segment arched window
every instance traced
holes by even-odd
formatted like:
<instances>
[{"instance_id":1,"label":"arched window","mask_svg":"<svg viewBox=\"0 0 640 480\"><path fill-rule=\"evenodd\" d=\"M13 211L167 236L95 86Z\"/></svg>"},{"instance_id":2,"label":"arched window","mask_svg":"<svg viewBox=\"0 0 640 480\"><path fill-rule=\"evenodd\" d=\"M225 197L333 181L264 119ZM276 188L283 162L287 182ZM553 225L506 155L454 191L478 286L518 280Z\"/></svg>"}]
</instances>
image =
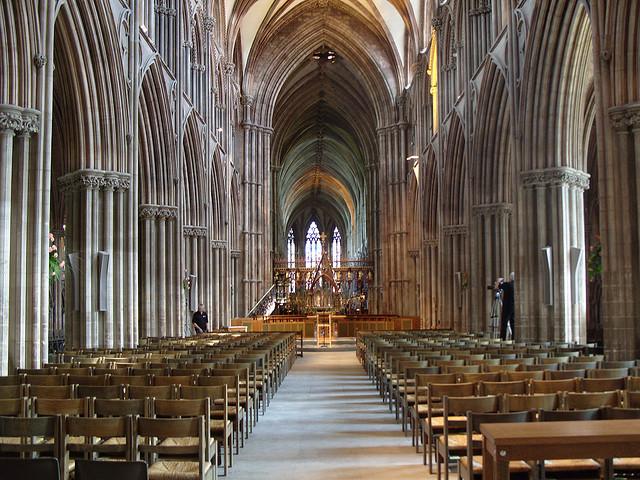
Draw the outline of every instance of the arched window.
<instances>
[{"instance_id":1,"label":"arched window","mask_svg":"<svg viewBox=\"0 0 640 480\"><path fill-rule=\"evenodd\" d=\"M296 258L295 239L293 229L290 229L288 234L287 241L287 250L288 268L295 268L295 256Z\"/></svg>"},{"instance_id":2,"label":"arched window","mask_svg":"<svg viewBox=\"0 0 640 480\"><path fill-rule=\"evenodd\" d=\"M333 231L332 248L332 263L334 268L340 267L341 261L341 236L339 231L337 227Z\"/></svg>"},{"instance_id":3,"label":"arched window","mask_svg":"<svg viewBox=\"0 0 640 480\"><path fill-rule=\"evenodd\" d=\"M322 250L319 231L316 223L312 221L307 232L305 248L305 260L306 268L313 268L319 263L322 254Z\"/></svg>"}]
</instances>

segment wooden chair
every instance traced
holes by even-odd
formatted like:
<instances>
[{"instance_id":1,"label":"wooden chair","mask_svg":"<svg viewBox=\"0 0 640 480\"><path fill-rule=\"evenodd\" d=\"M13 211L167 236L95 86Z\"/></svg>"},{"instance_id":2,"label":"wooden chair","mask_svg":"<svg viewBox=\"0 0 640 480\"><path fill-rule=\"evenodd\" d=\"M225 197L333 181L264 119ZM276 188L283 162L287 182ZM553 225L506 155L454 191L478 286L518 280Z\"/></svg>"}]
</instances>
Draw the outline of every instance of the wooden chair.
<instances>
[{"instance_id":1,"label":"wooden chair","mask_svg":"<svg viewBox=\"0 0 640 480\"><path fill-rule=\"evenodd\" d=\"M580 389L585 392L605 392L625 389L626 383L626 377L614 378L608 378L590 378L580 379Z\"/></svg>"},{"instance_id":2,"label":"wooden chair","mask_svg":"<svg viewBox=\"0 0 640 480\"><path fill-rule=\"evenodd\" d=\"M489 365L484 366L484 371L490 373L501 373L509 371L516 372L520 366L520 365L516 363L512 364Z\"/></svg>"},{"instance_id":3,"label":"wooden chair","mask_svg":"<svg viewBox=\"0 0 640 480\"><path fill-rule=\"evenodd\" d=\"M250 380L249 373L249 369L247 366L238 368L233 368L231 363L225 365L225 368L217 368L210 371L211 376L235 376L239 377L240 388L238 394L240 406L244 409L245 417L245 438L248 438L248 434L252 429L253 409L253 404L249 393L250 391L248 387Z\"/></svg>"},{"instance_id":4,"label":"wooden chair","mask_svg":"<svg viewBox=\"0 0 640 480\"><path fill-rule=\"evenodd\" d=\"M416 382L416 376L420 374L438 374L439 370L439 367L433 366L420 367L414 366L406 366L404 369L404 377L405 381L404 385L400 385L397 390L396 395L398 396L397 401L401 403L402 417L402 426L403 432L406 431L406 426L409 419L409 409L414 406L415 402Z\"/></svg>"},{"instance_id":5,"label":"wooden chair","mask_svg":"<svg viewBox=\"0 0 640 480\"><path fill-rule=\"evenodd\" d=\"M426 422L421 419L422 442L425 447L423 450L423 462L428 463L430 473L433 473L432 453L435 449L435 436L444 430L443 407L443 401L444 397L470 397L476 394L476 384L470 383L446 384L440 384L430 383L427 389L427 413ZM467 418L463 417L455 418L449 417L447 422L465 422Z\"/></svg>"},{"instance_id":6,"label":"wooden chair","mask_svg":"<svg viewBox=\"0 0 640 480\"><path fill-rule=\"evenodd\" d=\"M514 394L520 394L522 395L528 393L529 389L529 382L526 380L520 380L518 381L494 382L480 382L478 386L479 395L491 395Z\"/></svg>"},{"instance_id":7,"label":"wooden chair","mask_svg":"<svg viewBox=\"0 0 640 480\"><path fill-rule=\"evenodd\" d=\"M586 377L592 379L601 379L622 378L626 378L629 374L629 368L611 368L605 369L603 368L587 370L587 373Z\"/></svg>"},{"instance_id":8,"label":"wooden chair","mask_svg":"<svg viewBox=\"0 0 640 480\"><path fill-rule=\"evenodd\" d=\"M534 412L527 410L521 411L516 411L512 413L484 413L471 411L467 412L467 417L466 434L467 438L466 445L466 455L460 457L458 464L459 477L463 480L478 480L482 478L483 468L483 459L482 455L475 455L474 446L474 436L480 434L480 425L490 423L522 423L535 420ZM528 479L531 468L525 461L510 461L509 468L510 477L517 476L526 476Z\"/></svg>"},{"instance_id":9,"label":"wooden chair","mask_svg":"<svg viewBox=\"0 0 640 480\"><path fill-rule=\"evenodd\" d=\"M556 363L552 363L550 364L542 364L526 365L524 370L527 371L540 371L544 372L549 371L558 371L561 364Z\"/></svg>"},{"instance_id":10,"label":"wooden chair","mask_svg":"<svg viewBox=\"0 0 640 480\"><path fill-rule=\"evenodd\" d=\"M545 371L544 380L562 380L578 378L584 378L586 375L586 369L581 369L577 370L572 369L572 370L547 371Z\"/></svg>"},{"instance_id":11,"label":"wooden chair","mask_svg":"<svg viewBox=\"0 0 640 480\"><path fill-rule=\"evenodd\" d=\"M60 423L58 417L42 417L38 418L24 417L16 417L0 416L0 456L40 457L44 454L51 457L52 446L59 437L60 431ZM54 448L53 453L56 457L59 453Z\"/></svg>"},{"instance_id":12,"label":"wooden chair","mask_svg":"<svg viewBox=\"0 0 640 480\"><path fill-rule=\"evenodd\" d=\"M185 418L202 416L206 419L211 417L210 397L201 399L177 399L172 400L154 399L150 402L152 416L158 418ZM210 429L205 429L207 458L215 465L217 465L217 445L216 440L212 438ZM170 437L163 440L164 445L189 447L193 445L193 439L177 438Z\"/></svg>"},{"instance_id":13,"label":"wooden chair","mask_svg":"<svg viewBox=\"0 0 640 480\"><path fill-rule=\"evenodd\" d=\"M34 416L54 416L58 415L81 416L85 417L89 415L89 399L85 398L75 399L39 398L33 398L32 403L32 412Z\"/></svg>"},{"instance_id":14,"label":"wooden chair","mask_svg":"<svg viewBox=\"0 0 640 480\"><path fill-rule=\"evenodd\" d=\"M13 399L22 397L26 396L25 391L26 390L24 385L17 384L15 385L8 385L0 386L0 399Z\"/></svg>"},{"instance_id":15,"label":"wooden chair","mask_svg":"<svg viewBox=\"0 0 640 480\"><path fill-rule=\"evenodd\" d=\"M548 393L544 394L539 394L519 395L507 394L503 396L502 407L502 411L506 413L513 412L545 410L555 410L561 407L561 395L554 393Z\"/></svg>"},{"instance_id":16,"label":"wooden chair","mask_svg":"<svg viewBox=\"0 0 640 480\"><path fill-rule=\"evenodd\" d=\"M620 391L610 391L608 392L594 392L584 393L566 392L564 395L564 409L569 410L585 410L609 406L613 407L617 407L621 406Z\"/></svg>"},{"instance_id":17,"label":"wooden chair","mask_svg":"<svg viewBox=\"0 0 640 480\"><path fill-rule=\"evenodd\" d=\"M561 477L565 475L576 476L580 478L599 478L600 474L600 465L596 460L588 459L559 459L555 460L544 460L544 462L540 462L541 478L544 479L547 472L551 472L554 478ZM539 413L539 421L573 421L596 420L601 419L601 409L597 408L587 408L581 410L567 411L559 410L553 411L541 410ZM574 393L570 395L584 395L586 394Z\"/></svg>"},{"instance_id":18,"label":"wooden chair","mask_svg":"<svg viewBox=\"0 0 640 480\"><path fill-rule=\"evenodd\" d=\"M640 473L640 457L630 457L626 458L614 458L613 463L614 475L617 474L624 478L633 477L637 477ZM601 411L601 418L609 420L640 419L640 408L628 408L606 407ZM640 402L638 404L640 407Z\"/></svg>"},{"instance_id":19,"label":"wooden chair","mask_svg":"<svg viewBox=\"0 0 640 480\"><path fill-rule=\"evenodd\" d=\"M55 374L65 374L77 376L89 376L93 375L93 367L56 367Z\"/></svg>"},{"instance_id":20,"label":"wooden chair","mask_svg":"<svg viewBox=\"0 0 640 480\"><path fill-rule=\"evenodd\" d=\"M157 398L162 399L172 399L176 398L175 389L173 385L159 386L145 386L129 385L126 389L126 398L131 399Z\"/></svg>"},{"instance_id":21,"label":"wooden chair","mask_svg":"<svg viewBox=\"0 0 640 480\"><path fill-rule=\"evenodd\" d=\"M428 415L427 398L427 388L430 383L437 383L450 384L457 383L458 375L454 374L416 374L415 379L415 394L407 394L407 400L409 416L409 420L412 431L412 445L416 445L416 453L418 453L420 443L419 439L424 436L419 434L421 431L421 425L420 420L426 419Z\"/></svg>"},{"instance_id":22,"label":"wooden chair","mask_svg":"<svg viewBox=\"0 0 640 480\"><path fill-rule=\"evenodd\" d=\"M443 372L444 373L467 374L476 373L476 374L481 372L481 365L464 365L462 366L445 366L441 367Z\"/></svg>"},{"instance_id":23,"label":"wooden chair","mask_svg":"<svg viewBox=\"0 0 640 480\"><path fill-rule=\"evenodd\" d=\"M67 382L69 384L83 385L90 386L102 386L109 385L109 377L108 373L103 375L69 375Z\"/></svg>"},{"instance_id":24,"label":"wooden chair","mask_svg":"<svg viewBox=\"0 0 640 480\"><path fill-rule=\"evenodd\" d=\"M150 385L150 377L147 375L111 375L109 380L111 385L123 385L142 386L146 386Z\"/></svg>"},{"instance_id":25,"label":"wooden chair","mask_svg":"<svg viewBox=\"0 0 640 480\"><path fill-rule=\"evenodd\" d=\"M567 363L562 365L563 369L569 370L582 369L588 370L592 369L596 369L599 361L593 360L591 361L579 361Z\"/></svg>"},{"instance_id":26,"label":"wooden chair","mask_svg":"<svg viewBox=\"0 0 640 480\"><path fill-rule=\"evenodd\" d=\"M233 466L233 426L228 416L228 393L226 385L218 386L188 386L182 385L179 390L181 399L196 399L209 398L212 407L211 412L211 417L208 423L212 436L217 440L218 444L223 450L223 465L225 477L228 473L228 469Z\"/></svg>"},{"instance_id":27,"label":"wooden chair","mask_svg":"<svg viewBox=\"0 0 640 480\"><path fill-rule=\"evenodd\" d=\"M602 361L600 365L600 369L616 369L620 368L623 369L627 369L632 368L636 366L636 361L632 360L627 361Z\"/></svg>"},{"instance_id":28,"label":"wooden chair","mask_svg":"<svg viewBox=\"0 0 640 480\"><path fill-rule=\"evenodd\" d=\"M34 377L37 376L50 376L55 374L55 368L47 367L42 368L34 368L30 369L24 368L16 369L16 375L25 375Z\"/></svg>"},{"instance_id":29,"label":"wooden chair","mask_svg":"<svg viewBox=\"0 0 640 480\"><path fill-rule=\"evenodd\" d=\"M577 392L579 387L576 379L566 379L562 380L532 380L530 384L530 394L539 393L544 394L562 392Z\"/></svg>"},{"instance_id":30,"label":"wooden chair","mask_svg":"<svg viewBox=\"0 0 640 480\"><path fill-rule=\"evenodd\" d=\"M629 391L640 391L640 376L631 376L627 378L627 381L625 389Z\"/></svg>"},{"instance_id":31,"label":"wooden chair","mask_svg":"<svg viewBox=\"0 0 640 480\"><path fill-rule=\"evenodd\" d=\"M136 444L137 438L134 434L133 423L133 417L106 417L102 418L65 416L62 419L60 450L62 457L61 463L64 478L69 479L69 473L75 470L75 461L69 459L69 453L80 454L86 460L93 459L108 460L121 460L132 461L136 453Z\"/></svg>"},{"instance_id":32,"label":"wooden chair","mask_svg":"<svg viewBox=\"0 0 640 480\"><path fill-rule=\"evenodd\" d=\"M240 399L237 393L240 389L239 376L213 376L211 377L198 377L198 384L201 386L227 386L228 404L228 416L234 427L234 435L236 447L236 454L238 454L240 446L244 446L244 439L246 431L245 416L244 409L240 403ZM223 401L219 399L214 401L214 408L212 408L212 417L219 419L223 416L223 411L215 408Z\"/></svg>"},{"instance_id":33,"label":"wooden chair","mask_svg":"<svg viewBox=\"0 0 640 480\"><path fill-rule=\"evenodd\" d=\"M542 380L544 375L544 371L515 371L511 372L507 370L504 374L503 379L504 381L533 380Z\"/></svg>"},{"instance_id":34,"label":"wooden chair","mask_svg":"<svg viewBox=\"0 0 640 480\"><path fill-rule=\"evenodd\" d=\"M44 458L0 458L0 470L3 478L12 479L22 478L44 480L60 480L60 470L59 463L57 458Z\"/></svg>"},{"instance_id":35,"label":"wooden chair","mask_svg":"<svg viewBox=\"0 0 640 480\"><path fill-rule=\"evenodd\" d=\"M76 398L74 385L60 385L56 386L38 385L27 385L26 392L27 396L52 399L69 399Z\"/></svg>"},{"instance_id":36,"label":"wooden chair","mask_svg":"<svg viewBox=\"0 0 640 480\"><path fill-rule=\"evenodd\" d=\"M79 398L88 397L107 399L120 399L124 398L125 392L123 385L90 386L84 385L78 385L76 388L76 394Z\"/></svg>"},{"instance_id":37,"label":"wooden chair","mask_svg":"<svg viewBox=\"0 0 640 480\"><path fill-rule=\"evenodd\" d=\"M25 378L25 383L30 385L49 386L58 386L67 385L67 375L40 374L38 375L31 374L27 374Z\"/></svg>"},{"instance_id":38,"label":"wooden chair","mask_svg":"<svg viewBox=\"0 0 640 480\"><path fill-rule=\"evenodd\" d=\"M9 376L0 376L0 386L11 386L24 384L25 376L23 375L11 375Z\"/></svg>"},{"instance_id":39,"label":"wooden chair","mask_svg":"<svg viewBox=\"0 0 640 480\"><path fill-rule=\"evenodd\" d=\"M151 384L154 386L159 386L182 385L194 385L195 381L193 375L181 376L169 376L153 375L151 378Z\"/></svg>"},{"instance_id":40,"label":"wooden chair","mask_svg":"<svg viewBox=\"0 0 640 480\"><path fill-rule=\"evenodd\" d=\"M75 461L75 480L110 480L118 478L129 480L147 480L148 476L147 463L140 461L96 461L80 459Z\"/></svg>"},{"instance_id":41,"label":"wooden chair","mask_svg":"<svg viewBox=\"0 0 640 480\"><path fill-rule=\"evenodd\" d=\"M146 399L103 399L95 398L93 402L90 405L90 414L99 417L103 417L138 416L151 416L150 413L148 403Z\"/></svg>"},{"instance_id":42,"label":"wooden chair","mask_svg":"<svg viewBox=\"0 0 640 480\"><path fill-rule=\"evenodd\" d=\"M115 367L111 368L99 367L95 367L94 370L94 375L98 375L107 374L112 375L125 376L129 374L129 367Z\"/></svg>"},{"instance_id":43,"label":"wooden chair","mask_svg":"<svg viewBox=\"0 0 640 480\"><path fill-rule=\"evenodd\" d=\"M451 453L460 455L468 451L468 447L477 451L482 441L482 435L476 434L469 437L464 431L464 427L467 423L467 412L488 413L499 413L499 401L496 395L489 396L453 397L443 396L443 434L436 438L436 457L438 480L442 475L442 469L444 463L444 479L448 480L449 476L448 466ZM473 445L468 445L469 440Z\"/></svg>"},{"instance_id":44,"label":"wooden chair","mask_svg":"<svg viewBox=\"0 0 640 480\"><path fill-rule=\"evenodd\" d=\"M190 480L213 479L212 465L207 457L206 425L204 416L189 418L172 419L137 418L137 435L150 441L138 441L138 451L147 457L149 480L164 480L178 474L181 480ZM168 438L189 438L198 439L190 447L165 445L162 440Z\"/></svg>"},{"instance_id":45,"label":"wooden chair","mask_svg":"<svg viewBox=\"0 0 640 480\"><path fill-rule=\"evenodd\" d=\"M624 392L624 406L628 408L640 408L640 391L630 391L628 390Z\"/></svg>"}]
</instances>

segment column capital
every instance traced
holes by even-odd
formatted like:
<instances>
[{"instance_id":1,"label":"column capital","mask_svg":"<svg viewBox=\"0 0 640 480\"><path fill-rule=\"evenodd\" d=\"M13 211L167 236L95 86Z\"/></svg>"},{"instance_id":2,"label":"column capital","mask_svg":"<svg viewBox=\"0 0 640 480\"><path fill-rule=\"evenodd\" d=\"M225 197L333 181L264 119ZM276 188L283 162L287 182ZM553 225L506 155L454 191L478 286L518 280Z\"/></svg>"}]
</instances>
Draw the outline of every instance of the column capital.
<instances>
[{"instance_id":1,"label":"column capital","mask_svg":"<svg viewBox=\"0 0 640 480\"><path fill-rule=\"evenodd\" d=\"M226 249L227 243L225 240L212 240L211 243L211 248L214 249L218 249L222 250Z\"/></svg>"},{"instance_id":2,"label":"column capital","mask_svg":"<svg viewBox=\"0 0 640 480\"><path fill-rule=\"evenodd\" d=\"M551 168L532 170L520 173L521 185L526 189L555 186L566 186L578 188L584 190L588 190L590 177L587 173L568 167L551 167Z\"/></svg>"},{"instance_id":3,"label":"column capital","mask_svg":"<svg viewBox=\"0 0 640 480\"><path fill-rule=\"evenodd\" d=\"M616 131L623 132L629 129L633 130L640 129L640 102L638 103L633 103L610 108L608 113L611 119L612 125Z\"/></svg>"},{"instance_id":4,"label":"column capital","mask_svg":"<svg viewBox=\"0 0 640 480\"><path fill-rule=\"evenodd\" d=\"M467 225L461 225L447 225L442 227L443 235L448 236L463 236L468 234L468 229Z\"/></svg>"},{"instance_id":5,"label":"column capital","mask_svg":"<svg viewBox=\"0 0 640 480\"><path fill-rule=\"evenodd\" d=\"M178 210L176 206L161 205L147 204L140 204L139 207L139 217L149 219L157 218L166 219L173 219L177 218L177 210Z\"/></svg>"},{"instance_id":6,"label":"column capital","mask_svg":"<svg viewBox=\"0 0 640 480\"><path fill-rule=\"evenodd\" d=\"M187 237L205 237L207 233L207 228L202 226L196 226L186 225L184 226L183 227L183 235Z\"/></svg>"},{"instance_id":7,"label":"column capital","mask_svg":"<svg viewBox=\"0 0 640 480\"><path fill-rule=\"evenodd\" d=\"M58 178L59 183L62 191L71 191L95 189L124 191L130 188L130 173L89 169L81 169Z\"/></svg>"},{"instance_id":8,"label":"column capital","mask_svg":"<svg viewBox=\"0 0 640 480\"><path fill-rule=\"evenodd\" d=\"M512 204L506 203L494 203L492 204L484 204L476 205L472 207L472 216L476 217L485 216L485 217L490 216L511 215L512 211Z\"/></svg>"},{"instance_id":9,"label":"column capital","mask_svg":"<svg viewBox=\"0 0 640 480\"><path fill-rule=\"evenodd\" d=\"M40 116L40 112L36 110L23 108L15 105L5 104L0 104L0 131L9 130L17 134L31 135L30 134L39 132Z\"/></svg>"}]
</instances>

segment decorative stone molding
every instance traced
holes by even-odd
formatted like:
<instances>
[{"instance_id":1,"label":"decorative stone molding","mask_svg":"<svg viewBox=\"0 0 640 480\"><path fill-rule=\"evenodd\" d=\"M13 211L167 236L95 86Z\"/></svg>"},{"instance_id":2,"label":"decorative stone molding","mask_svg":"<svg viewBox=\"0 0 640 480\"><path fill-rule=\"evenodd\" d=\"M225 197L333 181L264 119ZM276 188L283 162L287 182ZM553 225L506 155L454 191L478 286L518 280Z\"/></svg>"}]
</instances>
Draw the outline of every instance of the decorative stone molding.
<instances>
[{"instance_id":1,"label":"decorative stone molding","mask_svg":"<svg viewBox=\"0 0 640 480\"><path fill-rule=\"evenodd\" d=\"M184 227L183 225L183 232L184 236L191 237L205 237L207 233L207 229L206 227L198 226L189 226L185 225Z\"/></svg>"},{"instance_id":2,"label":"decorative stone molding","mask_svg":"<svg viewBox=\"0 0 640 480\"><path fill-rule=\"evenodd\" d=\"M420 250L409 250L408 253L410 258L415 259L419 257L420 256L419 251Z\"/></svg>"},{"instance_id":3,"label":"decorative stone molding","mask_svg":"<svg viewBox=\"0 0 640 480\"><path fill-rule=\"evenodd\" d=\"M511 215L512 211L512 205L508 203L495 203L493 204L485 204L477 205L472 207L472 216L476 217L485 216L485 217L492 216Z\"/></svg>"},{"instance_id":4,"label":"decorative stone molding","mask_svg":"<svg viewBox=\"0 0 640 480\"><path fill-rule=\"evenodd\" d=\"M90 169L81 169L58 178L58 182L62 191L76 191L93 189L114 190L124 191L130 189L130 174L128 173Z\"/></svg>"},{"instance_id":5,"label":"decorative stone molding","mask_svg":"<svg viewBox=\"0 0 640 480\"><path fill-rule=\"evenodd\" d=\"M432 27L437 31L440 31L441 27L442 27L443 23L442 19L438 17L433 17L431 23Z\"/></svg>"},{"instance_id":6,"label":"decorative stone molding","mask_svg":"<svg viewBox=\"0 0 640 480\"><path fill-rule=\"evenodd\" d=\"M14 105L4 104L0 104L0 131L6 130L10 130L17 134L24 134L28 135L39 131L40 119L40 112L32 109L25 109Z\"/></svg>"},{"instance_id":7,"label":"decorative stone molding","mask_svg":"<svg viewBox=\"0 0 640 480\"><path fill-rule=\"evenodd\" d=\"M423 246L426 247L438 247L439 242L438 241L437 239L427 239L423 241Z\"/></svg>"},{"instance_id":8,"label":"decorative stone molding","mask_svg":"<svg viewBox=\"0 0 640 480\"><path fill-rule=\"evenodd\" d=\"M173 219L177 218L177 214L178 208L175 206L170 206L147 204L143 204L139 206L139 217L142 218L151 219L156 218Z\"/></svg>"},{"instance_id":9,"label":"decorative stone molding","mask_svg":"<svg viewBox=\"0 0 640 480\"><path fill-rule=\"evenodd\" d=\"M213 240L212 239L211 244L212 249L226 249L227 243L226 241L222 240Z\"/></svg>"},{"instance_id":10,"label":"decorative stone molding","mask_svg":"<svg viewBox=\"0 0 640 480\"><path fill-rule=\"evenodd\" d=\"M543 187L558 186L564 185L585 190L589 188L589 180L590 176L586 173L569 167L553 167L548 169L533 170L521 173L521 181L523 188L530 189Z\"/></svg>"},{"instance_id":11,"label":"decorative stone molding","mask_svg":"<svg viewBox=\"0 0 640 480\"><path fill-rule=\"evenodd\" d=\"M46 56L45 56L41 54L35 54L33 58L34 65L35 65L37 69L40 69L46 65L47 60Z\"/></svg>"},{"instance_id":12,"label":"decorative stone molding","mask_svg":"<svg viewBox=\"0 0 640 480\"><path fill-rule=\"evenodd\" d=\"M484 1L479 3L478 7L470 9L469 12L469 16L474 16L485 15L491 13L491 8L488 2Z\"/></svg>"},{"instance_id":13,"label":"decorative stone molding","mask_svg":"<svg viewBox=\"0 0 640 480\"><path fill-rule=\"evenodd\" d=\"M241 254L240 250L232 250L230 253L231 257L234 258L239 258Z\"/></svg>"},{"instance_id":14,"label":"decorative stone molding","mask_svg":"<svg viewBox=\"0 0 640 480\"><path fill-rule=\"evenodd\" d=\"M242 105L250 107L254 105L255 99L255 97L251 95L242 95L240 100Z\"/></svg>"},{"instance_id":15,"label":"decorative stone molding","mask_svg":"<svg viewBox=\"0 0 640 480\"><path fill-rule=\"evenodd\" d=\"M191 65L191 69L196 72L205 72L206 68L207 67L203 64L193 63Z\"/></svg>"},{"instance_id":16,"label":"decorative stone molding","mask_svg":"<svg viewBox=\"0 0 640 480\"><path fill-rule=\"evenodd\" d=\"M635 103L613 107L609 109L609 116L610 116L613 128L617 131L624 131L630 128L633 129L640 129L640 103Z\"/></svg>"},{"instance_id":17,"label":"decorative stone molding","mask_svg":"<svg viewBox=\"0 0 640 480\"><path fill-rule=\"evenodd\" d=\"M203 24L205 31L209 32L209 33L214 31L216 25L216 21L215 17L209 16L205 16L203 20Z\"/></svg>"},{"instance_id":18,"label":"decorative stone molding","mask_svg":"<svg viewBox=\"0 0 640 480\"><path fill-rule=\"evenodd\" d=\"M224 74L228 76L232 76L234 74L235 70L235 64L232 62L224 62L222 65L222 70Z\"/></svg>"},{"instance_id":19,"label":"decorative stone molding","mask_svg":"<svg viewBox=\"0 0 640 480\"><path fill-rule=\"evenodd\" d=\"M444 236L449 236L468 235L468 227L465 225L448 225L442 227L442 231Z\"/></svg>"}]
</instances>

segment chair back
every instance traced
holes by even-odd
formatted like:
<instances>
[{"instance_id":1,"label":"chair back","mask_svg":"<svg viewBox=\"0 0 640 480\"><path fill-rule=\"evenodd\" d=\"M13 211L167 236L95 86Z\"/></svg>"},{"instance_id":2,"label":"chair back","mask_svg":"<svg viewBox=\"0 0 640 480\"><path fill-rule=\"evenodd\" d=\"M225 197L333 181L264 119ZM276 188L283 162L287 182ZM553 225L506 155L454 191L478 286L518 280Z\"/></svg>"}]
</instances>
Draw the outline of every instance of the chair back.
<instances>
[{"instance_id":1,"label":"chair back","mask_svg":"<svg viewBox=\"0 0 640 480\"><path fill-rule=\"evenodd\" d=\"M564 380L578 378L584 378L586 375L586 369L573 369L569 370L545 371L545 380Z\"/></svg>"},{"instance_id":2,"label":"chair back","mask_svg":"<svg viewBox=\"0 0 640 480\"><path fill-rule=\"evenodd\" d=\"M41 416L54 416L58 415L81 416L89 416L89 399L85 398L75 399L62 399L40 398L34 398L32 402L32 410L34 415Z\"/></svg>"},{"instance_id":3,"label":"chair back","mask_svg":"<svg viewBox=\"0 0 640 480\"><path fill-rule=\"evenodd\" d=\"M25 389L23 385L18 384L14 385L6 385L0 386L0 399L13 399L25 396Z\"/></svg>"},{"instance_id":4,"label":"chair back","mask_svg":"<svg viewBox=\"0 0 640 480\"><path fill-rule=\"evenodd\" d=\"M111 480L119 478L129 480L148 480L148 471L146 462L140 461L93 461L81 459L75 460L75 480Z\"/></svg>"},{"instance_id":5,"label":"chair back","mask_svg":"<svg viewBox=\"0 0 640 480\"><path fill-rule=\"evenodd\" d=\"M21 437L21 442L4 442L0 440L0 456L5 453L18 453L28 456L52 451L52 445L59 436L59 422L57 417L12 417L2 416L0 419L0 439L10 437L10 438Z\"/></svg>"},{"instance_id":6,"label":"chair back","mask_svg":"<svg viewBox=\"0 0 640 480\"><path fill-rule=\"evenodd\" d=\"M603 419L611 420L616 419L640 419L640 408L632 408L610 407L606 407L602 409L601 415Z\"/></svg>"},{"instance_id":7,"label":"chair back","mask_svg":"<svg viewBox=\"0 0 640 480\"><path fill-rule=\"evenodd\" d=\"M95 455L104 455L110 457L116 456L121 459L132 460L135 452L133 429L133 417L129 416L117 417L78 417L64 416L62 422L63 428L60 449L64 456L63 462L67 465L70 448L75 452L82 452L85 459L94 458ZM107 442L97 442L93 441L94 436L103 439L110 439L117 438L125 441ZM85 441L81 443L74 442L69 444L68 437L83 437Z\"/></svg>"},{"instance_id":8,"label":"chair back","mask_svg":"<svg viewBox=\"0 0 640 480\"><path fill-rule=\"evenodd\" d=\"M597 408L608 406L616 407L621 406L620 392L616 391L609 392L594 392L584 393L566 392L564 400L564 406L566 410L581 410Z\"/></svg>"},{"instance_id":9,"label":"chair back","mask_svg":"<svg viewBox=\"0 0 640 480\"><path fill-rule=\"evenodd\" d=\"M21 417L27 416L28 410L28 405L27 398L24 397L20 398L10 398L0 399L0 416L4 416Z\"/></svg>"},{"instance_id":10,"label":"chair back","mask_svg":"<svg viewBox=\"0 0 640 480\"><path fill-rule=\"evenodd\" d=\"M589 408L591 409L575 410L571 411L563 410L557 410L553 411L543 410L539 411L539 421L578 421L599 420L601 417L601 408Z\"/></svg>"},{"instance_id":11,"label":"chair back","mask_svg":"<svg viewBox=\"0 0 640 480\"><path fill-rule=\"evenodd\" d=\"M67 375L61 375L41 374L37 375L31 374L27 374L25 379L25 383L30 385L51 386L58 386L67 385Z\"/></svg>"},{"instance_id":12,"label":"chair back","mask_svg":"<svg viewBox=\"0 0 640 480\"><path fill-rule=\"evenodd\" d=\"M110 380L110 385L123 385L148 386L150 382L150 377L147 375L111 375Z\"/></svg>"},{"instance_id":13,"label":"chair back","mask_svg":"<svg viewBox=\"0 0 640 480\"><path fill-rule=\"evenodd\" d=\"M583 392L605 392L617 390L624 390L626 385L626 377L614 378L608 378L585 378L580 380L580 387Z\"/></svg>"},{"instance_id":14,"label":"chair back","mask_svg":"<svg viewBox=\"0 0 640 480\"><path fill-rule=\"evenodd\" d=\"M60 480L60 468L57 458L49 457L41 458L0 458L0 468L3 478L12 479L24 478L29 479L56 480Z\"/></svg>"},{"instance_id":15,"label":"chair back","mask_svg":"<svg viewBox=\"0 0 640 480\"><path fill-rule=\"evenodd\" d=\"M521 380L517 381L495 382L479 382L479 391L480 395L489 395L512 394L524 394L528 393L529 383L527 380Z\"/></svg>"},{"instance_id":16,"label":"chair back","mask_svg":"<svg viewBox=\"0 0 640 480\"><path fill-rule=\"evenodd\" d=\"M576 379L566 379L562 380L531 380L530 392L535 393L548 394L546 393L569 392L578 392L578 385Z\"/></svg>"},{"instance_id":17,"label":"chair back","mask_svg":"<svg viewBox=\"0 0 640 480\"><path fill-rule=\"evenodd\" d=\"M70 399L75 398L75 388L71 385L47 386L45 385L27 385L27 395L30 397L57 399Z\"/></svg>"},{"instance_id":18,"label":"chair back","mask_svg":"<svg viewBox=\"0 0 640 480\"><path fill-rule=\"evenodd\" d=\"M149 416L150 413L148 408L146 399L127 399L123 400L119 399L102 399L96 398L93 403L93 411L92 413L98 417L115 417L131 415L132 416Z\"/></svg>"},{"instance_id":19,"label":"chair back","mask_svg":"<svg viewBox=\"0 0 640 480\"><path fill-rule=\"evenodd\" d=\"M175 398L175 389L173 385L159 386L145 386L129 385L126 390L126 394L127 398L132 399L156 398L165 399L170 399Z\"/></svg>"},{"instance_id":20,"label":"chair back","mask_svg":"<svg viewBox=\"0 0 640 480\"><path fill-rule=\"evenodd\" d=\"M544 371L505 371L503 378L506 381L529 380L542 380L544 375Z\"/></svg>"},{"instance_id":21,"label":"chair back","mask_svg":"<svg viewBox=\"0 0 640 480\"><path fill-rule=\"evenodd\" d=\"M12 375L8 376L0 376L0 386L9 386L20 385L24 383L25 377L24 375Z\"/></svg>"},{"instance_id":22,"label":"chair back","mask_svg":"<svg viewBox=\"0 0 640 480\"><path fill-rule=\"evenodd\" d=\"M513 412L537 410L555 410L559 408L561 404L561 399L559 394L551 393L545 394L517 395L507 394L503 396L503 411L508 412Z\"/></svg>"},{"instance_id":23,"label":"chair back","mask_svg":"<svg viewBox=\"0 0 640 480\"><path fill-rule=\"evenodd\" d=\"M124 387L120 385L92 386L82 385L78 385L76 389L76 394L79 398L88 397L107 399L119 399L124 398Z\"/></svg>"},{"instance_id":24,"label":"chair back","mask_svg":"<svg viewBox=\"0 0 640 480\"><path fill-rule=\"evenodd\" d=\"M194 378L192 375L182 376L166 376L154 375L152 378L152 385L157 386L183 385L194 385Z\"/></svg>"}]
</instances>

